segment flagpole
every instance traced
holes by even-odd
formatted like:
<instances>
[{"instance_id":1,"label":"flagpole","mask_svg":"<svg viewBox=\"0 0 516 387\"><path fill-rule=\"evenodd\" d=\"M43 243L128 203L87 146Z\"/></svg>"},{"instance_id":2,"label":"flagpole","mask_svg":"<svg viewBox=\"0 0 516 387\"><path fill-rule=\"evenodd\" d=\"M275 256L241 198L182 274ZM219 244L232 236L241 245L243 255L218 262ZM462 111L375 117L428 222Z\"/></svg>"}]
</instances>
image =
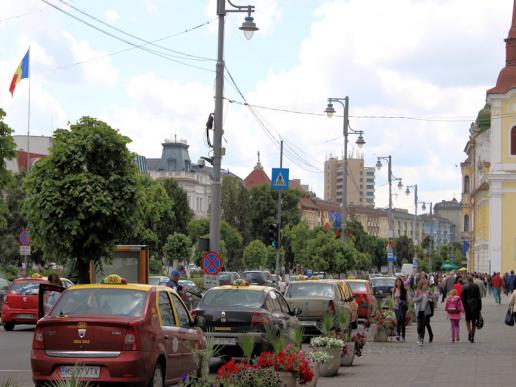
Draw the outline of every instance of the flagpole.
<instances>
[{"instance_id":1,"label":"flagpole","mask_svg":"<svg viewBox=\"0 0 516 387\"><path fill-rule=\"evenodd\" d=\"M31 91L31 71L30 66L30 47L29 45L28 76L29 80L28 99L28 119L27 140L27 174L30 170L30 113Z\"/></svg>"}]
</instances>

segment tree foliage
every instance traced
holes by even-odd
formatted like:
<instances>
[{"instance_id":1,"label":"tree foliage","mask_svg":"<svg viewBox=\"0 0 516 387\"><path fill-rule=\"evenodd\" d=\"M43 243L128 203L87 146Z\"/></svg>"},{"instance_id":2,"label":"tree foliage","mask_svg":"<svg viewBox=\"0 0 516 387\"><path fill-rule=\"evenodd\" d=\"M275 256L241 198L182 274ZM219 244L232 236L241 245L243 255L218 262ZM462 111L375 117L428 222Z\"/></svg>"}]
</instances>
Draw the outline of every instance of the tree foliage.
<instances>
[{"instance_id":1,"label":"tree foliage","mask_svg":"<svg viewBox=\"0 0 516 387\"><path fill-rule=\"evenodd\" d=\"M412 239L404 235L394 240L394 254L397 256L398 264L405 259L409 262L411 262L414 254L414 247Z\"/></svg>"},{"instance_id":2,"label":"tree foliage","mask_svg":"<svg viewBox=\"0 0 516 387\"><path fill-rule=\"evenodd\" d=\"M4 118L6 114L0 107L0 187L3 187L11 180L12 176L11 172L6 169L5 161L13 159L16 155L16 145L12 136L13 130L4 122Z\"/></svg>"},{"instance_id":3,"label":"tree foliage","mask_svg":"<svg viewBox=\"0 0 516 387\"><path fill-rule=\"evenodd\" d=\"M167 214L167 220L166 224L162 224L161 239L174 232L180 232L186 234L188 233L188 226L193 216L192 210L190 208L188 202L187 194L175 180L171 179L167 179L160 181L169 197L172 202L172 205Z\"/></svg>"},{"instance_id":4,"label":"tree foliage","mask_svg":"<svg viewBox=\"0 0 516 387\"><path fill-rule=\"evenodd\" d=\"M127 234L138 222L138 205L141 193L133 154L127 149L129 138L123 136L104 122L88 117L82 117L77 123L70 126L70 130L59 129L54 132L54 146L47 157L35 164L25 182L26 200L23 207L29 219L34 244L41 247L47 256L64 257L74 260L80 284L89 282L88 265L89 261L100 262L102 258L110 256L115 242L119 235Z\"/></svg>"},{"instance_id":5,"label":"tree foliage","mask_svg":"<svg viewBox=\"0 0 516 387\"><path fill-rule=\"evenodd\" d=\"M227 176L222 179L221 196L222 219L226 221L231 226L238 230L244 239L244 242L249 242L250 234L250 227L249 208L250 210L249 191L244 186L242 182L237 178L233 176Z\"/></svg>"},{"instance_id":6,"label":"tree foliage","mask_svg":"<svg viewBox=\"0 0 516 387\"><path fill-rule=\"evenodd\" d=\"M163 252L169 263L169 265L173 265L175 261L182 262L180 261L185 261L189 262L191 253L192 243L190 239L187 235L180 233L175 233L168 236L165 244L163 248Z\"/></svg>"},{"instance_id":7,"label":"tree foliage","mask_svg":"<svg viewBox=\"0 0 516 387\"><path fill-rule=\"evenodd\" d=\"M267 263L269 253L267 248L263 242L259 240L254 240L247 245L244 250L243 255L243 263L247 269L257 269L264 268Z\"/></svg>"}]
</instances>

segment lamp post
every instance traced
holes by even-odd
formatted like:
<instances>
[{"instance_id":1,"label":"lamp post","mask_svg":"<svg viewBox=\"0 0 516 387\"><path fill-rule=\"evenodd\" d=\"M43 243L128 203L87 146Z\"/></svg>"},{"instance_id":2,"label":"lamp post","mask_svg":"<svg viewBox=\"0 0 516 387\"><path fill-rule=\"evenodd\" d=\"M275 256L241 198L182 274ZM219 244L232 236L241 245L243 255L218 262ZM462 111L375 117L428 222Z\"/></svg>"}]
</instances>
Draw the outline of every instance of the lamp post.
<instances>
[{"instance_id":1,"label":"lamp post","mask_svg":"<svg viewBox=\"0 0 516 387\"><path fill-rule=\"evenodd\" d=\"M416 231L417 223L418 201L418 186L417 184L415 185L408 185L406 186L406 190L405 192L407 196L410 195L410 188L414 189L414 196L415 210L413 224L413 240L414 246L413 263L417 261L418 257L417 256L417 250L416 250L419 243L419 234L417 230Z\"/></svg>"},{"instance_id":2,"label":"lamp post","mask_svg":"<svg viewBox=\"0 0 516 387\"><path fill-rule=\"evenodd\" d=\"M381 159L387 161L388 165L388 172L389 194L389 233L388 238L389 240L387 254L388 252L388 257L393 257L392 243L393 235L393 227L392 204L392 181L397 179L398 183L398 187L400 190L403 188L402 179L400 178L393 177L392 170L392 156L391 155L387 156L379 156L377 159L376 167L379 171L382 167ZM388 260L389 273L393 275L393 262L390 260Z\"/></svg>"},{"instance_id":3,"label":"lamp post","mask_svg":"<svg viewBox=\"0 0 516 387\"><path fill-rule=\"evenodd\" d=\"M330 119L335 114L335 110L333 106L333 102L339 103L344 108L343 125L344 146L343 167L343 181L341 211L341 226L342 230L340 234L340 238L343 242L345 238L345 230L347 219L347 163L348 157L347 153L348 137L349 134L357 134L358 138L356 142L359 148L362 148L365 143L363 136L364 131L358 130L354 130L349 127L349 118L348 114L349 108L349 97L341 98L328 98L328 103L325 112Z\"/></svg>"},{"instance_id":4,"label":"lamp post","mask_svg":"<svg viewBox=\"0 0 516 387\"><path fill-rule=\"evenodd\" d=\"M221 191L221 161L223 153L222 148L223 124L223 101L224 79L224 29L225 17L228 12L246 12L248 15L239 29L243 31L246 39L251 39L253 35L254 31L258 30L251 14L255 11L255 7L251 5L243 6L235 5L229 0L227 0L232 9L226 9L226 0L221 0L217 0L218 30L218 49L216 67L216 82L213 143L213 170L211 194L210 229L210 250L215 251L219 251L220 231Z\"/></svg>"},{"instance_id":5,"label":"lamp post","mask_svg":"<svg viewBox=\"0 0 516 387\"><path fill-rule=\"evenodd\" d=\"M432 257L431 255L433 251L434 247L434 237L433 216L433 203L431 202L427 202L421 201L418 203L422 204L422 210L426 212L426 206L429 205L430 214L430 218L431 232L430 230L431 236L431 247L429 257L429 264L430 272L432 272Z\"/></svg>"}]
</instances>

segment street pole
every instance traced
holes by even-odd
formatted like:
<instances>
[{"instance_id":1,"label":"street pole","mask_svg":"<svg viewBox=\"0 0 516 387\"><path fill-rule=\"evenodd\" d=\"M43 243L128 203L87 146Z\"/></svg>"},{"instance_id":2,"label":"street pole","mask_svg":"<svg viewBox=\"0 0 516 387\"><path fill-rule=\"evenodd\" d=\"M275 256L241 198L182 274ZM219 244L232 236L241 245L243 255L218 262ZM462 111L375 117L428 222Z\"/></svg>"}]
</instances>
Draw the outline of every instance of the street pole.
<instances>
[{"instance_id":1,"label":"street pole","mask_svg":"<svg viewBox=\"0 0 516 387\"><path fill-rule=\"evenodd\" d=\"M418 261L417 251L417 247L419 244L419 234L416 229L417 225L418 200L418 184L414 185L414 197L415 209L414 218L413 233L414 247L413 264Z\"/></svg>"},{"instance_id":2,"label":"street pole","mask_svg":"<svg viewBox=\"0 0 516 387\"><path fill-rule=\"evenodd\" d=\"M388 157L388 172L389 194L389 237L388 248L387 252L389 257L393 255L392 243L393 239L393 229L392 206L392 158L390 154ZM393 273L393 262L389 259L388 266L389 274L392 275Z\"/></svg>"},{"instance_id":3,"label":"street pole","mask_svg":"<svg viewBox=\"0 0 516 387\"><path fill-rule=\"evenodd\" d=\"M276 265L275 269L276 279L276 286L279 290L280 259L281 239L281 220L282 208L281 204L282 198L282 191L281 188L278 192L277 218L278 230L277 242L278 241L276 248ZM280 142L280 169L282 168L283 154L283 139Z\"/></svg>"},{"instance_id":4,"label":"street pole","mask_svg":"<svg viewBox=\"0 0 516 387\"><path fill-rule=\"evenodd\" d=\"M220 231L221 193L221 169L222 147L223 125L223 101L224 79L224 29L226 12L225 5L225 0L217 0L218 30L218 47L216 67L215 105L214 118L213 147L213 171L211 193L210 233L210 251L219 251Z\"/></svg>"},{"instance_id":5,"label":"street pole","mask_svg":"<svg viewBox=\"0 0 516 387\"><path fill-rule=\"evenodd\" d=\"M343 186L342 193L341 216L341 222L342 230L340 236L340 240L343 241L345 240L345 234L347 219L347 169L348 153L347 149L348 145L348 133L349 119L348 115L349 107L349 97L346 96L344 99L344 115L343 124L344 146L343 171Z\"/></svg>"},{"instance_id":6,"label":"street pole","mask_svg":"<svg viewBox=\"0 0 516 387\"><path fill-rule=\"evenodd\" d=\"M433 217L433 205L431 201L430 204L430 211L431 229L432 238L431 241L432 245L431 246L431 253L429 256L429 270L431 274L432 270L432 255L431 255L434 249L434 236Z\"/></svg>"}]
</instances>

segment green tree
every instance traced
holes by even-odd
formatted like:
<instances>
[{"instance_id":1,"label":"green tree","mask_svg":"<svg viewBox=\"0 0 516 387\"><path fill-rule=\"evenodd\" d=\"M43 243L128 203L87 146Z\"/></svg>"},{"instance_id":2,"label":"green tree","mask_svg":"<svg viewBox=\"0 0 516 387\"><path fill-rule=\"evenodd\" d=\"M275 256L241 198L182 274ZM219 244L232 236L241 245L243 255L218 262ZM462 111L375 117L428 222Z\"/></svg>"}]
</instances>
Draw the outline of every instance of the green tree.
<instances>
[{"instance_id":1,"label":"green tree","mask_svg":"<svg viewBox=\"0 0 516 387\"><path fill-rule=\"evenodd\" d=\"M70 130L59 129L54 132L54 146L47 157L35 164L25 182L26 199L23 207L31 225L33 242L51 256L68 258L74 262L79 283L89 283L89 262L102 263L102 258L109 257L114 247L114 243L118 236L126 234L141 220L137 217L141 190L137 179L138 174L133 155L126 147L130 140L104 122L88 117L82 117L77 123L70 126Z\"/></svg>"},{"instance_id":2,"label":"green tree","mask_svg":"<svg viewBox=\"0 0 516 387\"><path fill-rule=\"evenodd\" d=\"M167 219L168 219L166 224L162 224L162 233L161 237L166 236L174 232L180 232L186 234L188 233L188 226L193 217L193 213L188 204L187 194L175 180L171 179L166 179L161 181L169 198L173 203L172 207L169 209L170 213L166 215Z\"/></svg>"},{"instance_id":3,"label":"green tree","mask_svg":"<svg viewBox=\"0 0 516 387\"><path fill-rule=\"evenodd\" d=\"M173 265L175 260L179 262L184 261L189 262L191 253L192 243L189 237L184 234L180 233L175 233L168 236L165 244L163 248L163 252L168 261L169 265Z\"/></svg>"},{"instance_id":4,"label":"green tree","mask_svg":"<svg viewBox=\"0 0 516 387\"><path fill-rule=\"evenodd\" d=\"M266 265L269 252L267 248L262 241L258 240L253 240L249 245L245 247L243 254L243 261L245 268L250 269L255 269L264 268Z\"/></svg>"},{"instance_id":5,"label":"green tree","mask_svg":"<svg viewBox=\"0 0 516 387\"><path fill-rule=\"evenodd\" d=\"M287 225L282 228L282 245L285 250L285 258L289 267L293 268L298 264L302 265L302 253L306 247L309 240L313 237L313 233L304 222L299 222L298 224L292 225Z\"/></svg>"},{"instance_id":6,"label":"green tree","mask_svg":"<svg viewBox=\"0 0 516 387\"><path fill-rule=\"evenodd\" d=\"M4 121L6 114L0 107L0 187L3 187L11 180L12 176L11 172L6 169L5 161L13 159L16 155L16 146L14 140L12 136L13 131Z\"/></svg>"},{"instance_id":7,"label":"green tree","mask_svg":"<svg viewBox=\"0 0 516 387\"><path fill-rule=\"evenodd\" d=\"M395 238L394 254L397 256L398 264L404 259L407 259L411 263L414 253L414 246L412 240L406 236L402 236L396 239Z\"/></svg>"},{"instance_id":8,"label":"green tree","mask_svg":"<svg viewBox=\"0 0 516 387\"><path fill-rule=\"evenodd\" d=\"M231 176L227 176L222 179L221 196L222 219L226 221L231 226L238 230L244 239L244 242L249 242L250 234L250 225L249 210L250 206L249 197L249 192L238 178Z\"/></svg>"}]
</instances>

